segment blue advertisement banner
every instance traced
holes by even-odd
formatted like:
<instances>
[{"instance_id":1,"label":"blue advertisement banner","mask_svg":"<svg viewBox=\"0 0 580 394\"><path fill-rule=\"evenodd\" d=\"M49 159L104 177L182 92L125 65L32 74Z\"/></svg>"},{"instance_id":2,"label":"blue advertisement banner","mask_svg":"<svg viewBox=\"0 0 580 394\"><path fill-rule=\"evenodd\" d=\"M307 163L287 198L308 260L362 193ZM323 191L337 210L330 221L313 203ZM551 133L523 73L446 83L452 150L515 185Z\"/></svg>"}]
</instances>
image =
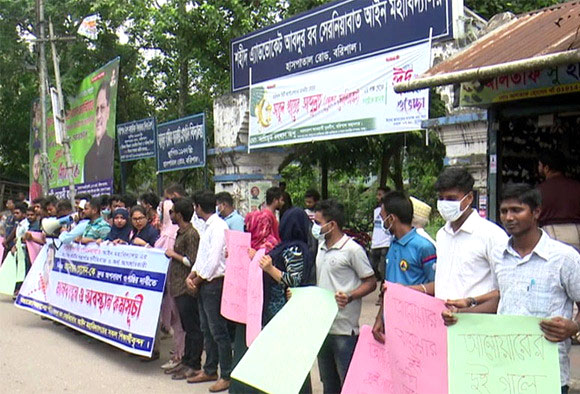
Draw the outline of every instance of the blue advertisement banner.
<instances>
[{"instance_id":1,"label":"blue advertisement banner","mask_svg":"<svg viewBox=\"0 0 580 394\"><path fill-rule=\"evenodd\" d=\"M173 121L157 125L157 172L165 172L205 166L206 159L205 132L205 115L201 113Z\"/></svg>"},{"instance_id":2,"label":"blue advertisement banner","mask_svg":"<svg viewBox=\"0 0 580 394\"><path fill-rule=\"evenodd\" d=\"M449 38L453 37L452 0L339 0L299 15L245 36L231 41L230 51L232 92L250 87L250 67L252 84L266 81L288 75L361 59L412 44L427 41L430 36L430 28L434 40Z\"/></svg>"},{"instance_id":3,"label":"blue advertisement banner","mask_svg":"<svg viewBox=\"0 0 580 394\"><path fill-rule=\"evenodd\" d=\"M117 139L120 158L120 162L156 157L156 119L153 117L117 125Z\"/></svg>"}]
</instances>

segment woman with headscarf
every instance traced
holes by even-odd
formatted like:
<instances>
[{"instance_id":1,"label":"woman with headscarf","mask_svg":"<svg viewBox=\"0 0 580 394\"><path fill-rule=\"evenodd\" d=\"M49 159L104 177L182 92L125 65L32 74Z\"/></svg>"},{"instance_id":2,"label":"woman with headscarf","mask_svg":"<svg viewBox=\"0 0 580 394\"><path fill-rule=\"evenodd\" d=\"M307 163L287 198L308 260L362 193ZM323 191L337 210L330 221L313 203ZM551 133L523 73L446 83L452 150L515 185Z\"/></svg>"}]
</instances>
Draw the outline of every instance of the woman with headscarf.
<instances>
[{"instance_id":1,"label":"woman with headscarf","mask_svg":"<svg viewBox=\"0 0 580 394\"><path fill-rule=\"evenodd\" d=\"M159 232L147 221L146 210L141 206L136 206L131 209L131 220L134 228L130 236L130 243L137 246L149 246L153 247L159 236Z\"/></svg>"},{"instance_id":2,"label":"woman with headscarf","mask_svg":"<svg viewBox=\"0 0 580 394\"><path fill-rule=\"evenodd\" d=\"M314 269L314 261L308 246L308 238L310 231L310 221L306 213L301 208L293 207L286 211L280 223L280 234L281 242L272 250L260 260L260 266L264 272L264 301L263 324L267 324L283 307L287 303L286 290L292 287L306 286L312 284L312 277ZM308 374L299 393L312 393L310 377Z\"/></svg>"},{"instance_id":3,"label":"woman with headscarf","mask_svg":"<svg viewBox=\"0 0 580 394\"><path fill-rule=\"evenodd\" d=\"M280 224L280 233L281 243L279 244L260 260L260 266L267 275L264 276L265 289L264 296L264 323L268 322L286 304L286 288L310 285L314 264L308 245L308 238L310 230L310 222L305 212L301 208L294 207L287 210Z\"/></svg>"},{"instance_id":4,"label":"woman with headscarf","mask_svg":"<svg viewBox=\"0 0 580 394\"><path fill-rule=\"evenodd\" d=\"M129 243L129 239L132 227L129 221L129 212L124 208L118 208L113 211L112 218L112 224L111 229L109 233L106 238L106 240L111 241L115 243Z\"/></svg>"}]
</instances>

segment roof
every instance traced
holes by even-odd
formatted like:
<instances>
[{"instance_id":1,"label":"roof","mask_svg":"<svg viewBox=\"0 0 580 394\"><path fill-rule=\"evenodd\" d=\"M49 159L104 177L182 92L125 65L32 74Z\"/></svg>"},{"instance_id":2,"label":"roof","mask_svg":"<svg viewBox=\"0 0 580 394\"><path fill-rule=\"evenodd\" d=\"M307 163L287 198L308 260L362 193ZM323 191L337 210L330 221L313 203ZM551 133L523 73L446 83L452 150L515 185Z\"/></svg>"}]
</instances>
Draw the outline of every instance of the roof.
<instances>
[{"instance_id":1,"label":"roof","mask_svg":"<svg viewBox=\"0 0 580 394\"><path fill-rule=\"evenodd\" d=\"M446 60L431 68L424 76L430 76L486 66L527 59L538 56L552 54L580 48L580 2L572 1L519 15L511 21L475 41L468 47Z\"/></svg>"}]
</instances>

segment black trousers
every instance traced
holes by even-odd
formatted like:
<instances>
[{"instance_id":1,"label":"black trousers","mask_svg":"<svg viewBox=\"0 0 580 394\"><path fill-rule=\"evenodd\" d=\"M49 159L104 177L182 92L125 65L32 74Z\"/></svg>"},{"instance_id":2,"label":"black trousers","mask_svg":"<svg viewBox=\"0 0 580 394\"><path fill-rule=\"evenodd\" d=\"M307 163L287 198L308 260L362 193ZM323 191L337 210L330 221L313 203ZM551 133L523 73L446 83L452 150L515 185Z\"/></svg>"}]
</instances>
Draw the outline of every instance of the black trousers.
<instances>
[{"instance_id":1,"label":"black trousers","mask_svg":"<svg viewBox=\"0 0 580 394\"><path fill-rule=\"evenodd\" d=\"M174 298L180 317L183 329L185 332L185 348L184 355L182 359L183 364L195 370L201 370L201 357L203 350L204 341L200 325L200 318L197 299L188 294L185 294Z\"/></svg>"}]
</instances>

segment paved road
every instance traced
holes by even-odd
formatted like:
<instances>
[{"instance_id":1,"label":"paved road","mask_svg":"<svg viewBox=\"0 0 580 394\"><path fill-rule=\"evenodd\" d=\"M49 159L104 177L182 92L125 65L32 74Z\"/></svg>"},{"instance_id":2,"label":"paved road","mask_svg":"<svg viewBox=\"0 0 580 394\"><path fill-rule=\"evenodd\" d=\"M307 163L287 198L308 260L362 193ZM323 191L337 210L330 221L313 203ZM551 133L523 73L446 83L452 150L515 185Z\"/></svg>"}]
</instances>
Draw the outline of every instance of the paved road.
<instances>
[{"instance_id":1,"label":"paved road","mask_svg":"<svg viewBox=\"0 0 580 394\"><path fill-rule=\"evenodd\" d=\"M194 385L171 380L159 367L168 356L172 339L162 340L162 355L161 360L148 363L144 363L122 351L83 335L79 335L29 312L15 308L10 298L0 296L0 393L78 393L207 393L210 383ZM378 307L375 306L377 295L370 295L364 300L361 324L369 324L373 322ZM572 352L572 375L578 383L573 386L580 389L580 346L574 346ZM316 364L312 371L312 379L315 393L322 393Z\"/></svg>"},{"instance_id":2,"label":"paved road","mask_svg":"<svg viewBox=\"0 0 580 394\"><path fill-rule=\"evenodd\" d=\"M0 393L61 393L65 392L102 393L158 393L162 392L181 393L207 393L210 383L194 385L172 380L158 367L168 358L171 345L171 339L162 340L161 360L145 363L130 355L113 347L83 335L78 335L62 326L57 325L34 314L14 307L9 297L0 296ZM374 321L376 295L367 297L361 322L368 323ZM321 386L315 364L312 379L316 393L321 393Z\"/></svg>"}]
</instances>

